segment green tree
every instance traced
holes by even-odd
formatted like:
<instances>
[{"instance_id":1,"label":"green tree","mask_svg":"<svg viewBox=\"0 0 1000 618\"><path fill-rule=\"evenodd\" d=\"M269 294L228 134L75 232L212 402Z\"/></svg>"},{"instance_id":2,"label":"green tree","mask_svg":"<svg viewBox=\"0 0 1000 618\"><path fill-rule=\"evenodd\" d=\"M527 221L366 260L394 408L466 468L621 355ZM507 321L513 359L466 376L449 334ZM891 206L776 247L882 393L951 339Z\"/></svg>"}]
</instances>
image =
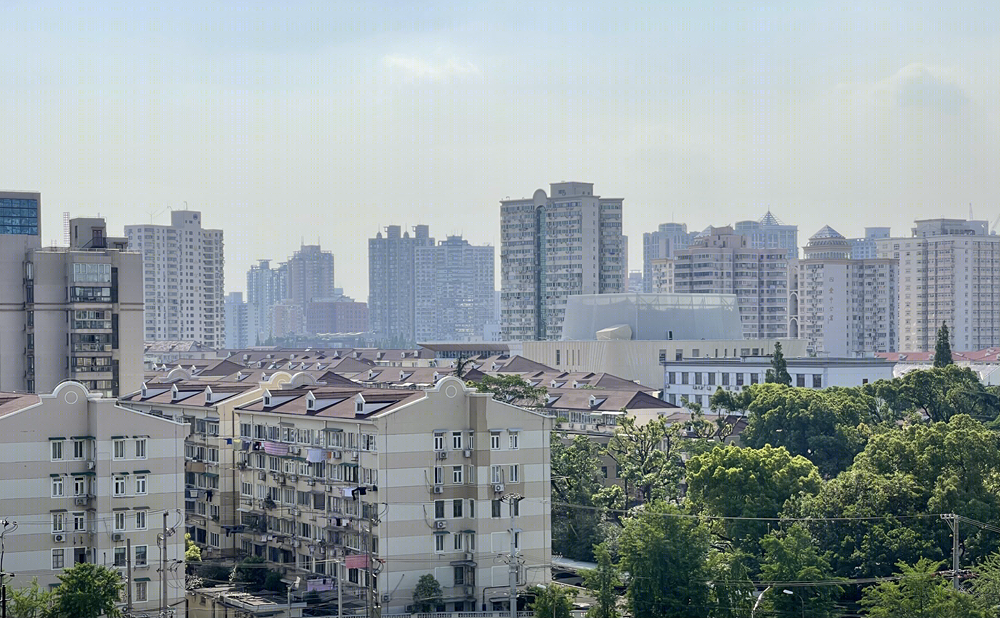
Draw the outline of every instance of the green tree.
<instances>
[{"instance_id":1,"label":"green tree","mask_svg":"<svg viewBox=\"0 0 1000 618\"><path fill-rule=\"evenodd\" d=\"M250 591L259 591L264 589L268 572L265 559L259 556L251 556L237 563L230 576L230 579L233 584L243 585Z\"/></svg>"},{"instance_id":2,"label":"green tree","mask_svg":"<svg viewBox=\"0 0 1000 618\"><path fill-rule=\"evenodd\" d=\"M478 383L470 383L469 385L482 393L491 393L494 399L507 403L528 407L540 407L546 402L547 389L539 386L532 386L518 374L503 374L498 376L488 375L484 376Z\"/></svg>"},{"instance_id":3,"label":"green tree","mask_svg":"<svg viewBox=\"0 0 1000 618\"><path fill-rule=\"evenodd\" d=\"M941 328L937 331L937 337L933 362L934 368L942 368L953 364L953 360L951 348L950 335L946 322L942 322Z\"/></svg>"},{"instance_id":4,"label":"green tree","mask_svg":"<svg viewBox=\"0 0 1000 618\"><path fill-rule=\"evenodd\" d=\"M199 546L194 543L189 533L185 533L185 562L201 562L201 550Z\"/></svg>"},{"instance_id":5,"label":"green tree","mask_svg":"<svg viewBox=\"0 0 1000 618\"><path fill-rule=\"evenodd\" d=\"M442 590L440 584L432 574L425 574L419 578L413 594L413 603L417 612L432 612L442 597Z\"/></svg>"},{"instance_id":6,"label":"green tree","mask_svg":"<svg viewBox=\"0 0 1000 618\"><path fill-rule=\"evenodd\" d=\"M472 357L462 356L456 360L455 369L455 376L461 379L474 367L474 360Z\"/></svg>"},{"instance_id":7,"label":"green tree","mask_svg":"<svg viewBox=\"0 0 1000 618\"><path fill-rule=\"evenodd\" d=\"M815 466L802 456L792 457L785 448L764 447L760 449L744 448L732 445L717 448L688 461L688 499L694 511L708 515L734 518L775 518L781 514L786 502L803 494L816 494L822 486L822 481ZM724 541L756 555L756 541L768 531L766 522L737 519L714 523L712 531Z\"/></svg>"},{"instance_id":8,"label":"green tree","mask_svg":"<svg viewBox=\"0 0 1000 618\"><path fill-rule=\"evenodd\" d=\"M996 419L998 410L997 396L983 385L975 372L968 368L952 364L944 367L913 371L893 380L881 380L862 388L877 397L899 418L903 418L910 412L917 412L929 418L932 422L947 421L952 417L961 414L967 414L980 420L989 421Z\"/></svg>"},{"instance_id":9,"label":"green tree","mask_svg":"<svg viewBox=\"0 0 1000 618\"><path fill-rule=\"evenodd\" d=\"M54 594L38 586L37 578L33 578L30 585L20 589L11 590L9 602L9 615L13 618L46 618L51 615Z\"/></svg>"},{"instance_id":10,"label":"green tree","mask_svg":"<svg viewBox=\"0 0 1000 618\"><path fill-rule=\"evenodd\" d=\"M631 615L637 618L700 618L705 615L709 604L709 593L706 563L709 550L709 532L703 524L683 514L679 509L662 501L655 501L638 510L634 517L627 519L619 542L621 555L619 567L630 574L627 596Z\"/></svg>"},{"instance_id":11,"label":"green tree","mask_svg":"<svg viewBox=\"0 0 1000 618\"><path fill-rule=\"evenodd\" d=\"M715 618L751 618L753 605L757 594L756 588L752 582L758 569L759 557L739 550L732 551L714 551L710 554L707 564L712 583L711 590L711 604L710 617Z\"/></svg>"},{"instance_id":12,"label":"green tree","mask_svg":"<svg viewBox=\"0 0 1000 618\"><path fill-rule=\"evenodd\" d=\"M533 612L536 618L570 618L573 607L572 602L577 592L567 587L551 584L544 587L536 586L528 589L528 593L534 595L534 600L529 607Z\"/></svg>"},{"instance_id":13,"label":"green tree","mask_svg":"<svg viewBox=\"0 0 1000 618\"><path fill-rule=\"evenodd\" d=\"M759 574L762 580L776 582L806 582L829 581L834 577L828 555L819 552L813 538L804 526L795 524L786 531L774 531L762 538L760 544L764 553ZM800 586L792 588L792 594L785 593L768 595L762 604L779 616L803 615L813 618L829 618L838 615L836 603L842 591L838 585Z\"/></svg>"},{"instance_id":14,"label":"green tree","mask_svg":"<svg viewBox=\"0 0 1000 618\"><path fill-rule=\"evenodd\" d=\"M675 500L678 496L678 487L683 475L683 462L681 458L681 439L678 426L668 426L664 417L653 419L640 426L634 417L622 416L606 448L607 455L617 464L624 487L625 506L648 503L654 500Z\"/></svg>"},{"instance_id":15,"label":"green tree","mask_svg":"<svg viewBox=\"0 0 1000 618\"><path fill-rule=\"evenodd\" d=\"M950 584L948 579L939 576L937 572L944 567L944 563L921 558L912 566L902 563L898 564L902 576L899 581L888 581L865 589L860 603L869 618L986 618L990 615L974 596L956 591Z\"/></svg>"},{"instance_id":16,"label":"green tree","mask_svg":"<svg viewBox=\"0 0 1000 618\"><path fill-rule=\"evenodd\" d=\"M970 584L970 593L977 598L982 606L992 608L1000 608L1000 553L992 553L972 568L975 575Z\"/></svg>"},{"instance_id":17,"label":"green tree","mask_svg":"<svg viewBox=\"0 0 1000 618\"><path fill-rule=\"evenodd\" d=\"M784 358L780 342L775 342L773 356L772 354L771 368L767 370L765 378L765 383L775 383L787 386L791 386L792 380L787 368L787 362Z\"/></svg>"},{"instance_id":18,"label":"green tree","mask_svg":"<svg viewBox=\"0 0 1000 618\"><path fill-rule=\"evenodd\" d=\"M601 524L603 517L595 498L603 487L599 456L600 448L596 442L583 435L576 435L568 445L564 443L564 434L554 430L551 434L551 471L553 501L552 510L552 548L554 552L575 560L590 561L594 558L593 547L602 540Z\"/></svg>"},{"instance_id":19,"label":"green tree","mask_svg":"<svg viewBox=\"0 0 1000 618\"><path fill-rule=\"evenodd\" d=\"M606 546L602 543L594 547L594 552L598 568L583 572L584 585L595 593L596 603L588 612L588 618L618 618L619 614L617 607L618 600L617 587L621 585L620 575Z\"/></svg>"},{"instance_id":20,"label":"green tree","mask_svg":"<svg viewBox=\"0 0 1000 618\"><path fill-rule=\"evenodd\" d=\"M118 572L103 566L90 563L79 563L57 575L60 582L53 595L53 614L61 618L96 618L103 616L110 618L117 618L122 615L116 606L120 599L124 584Z\"/></svg>"}]
</instances>

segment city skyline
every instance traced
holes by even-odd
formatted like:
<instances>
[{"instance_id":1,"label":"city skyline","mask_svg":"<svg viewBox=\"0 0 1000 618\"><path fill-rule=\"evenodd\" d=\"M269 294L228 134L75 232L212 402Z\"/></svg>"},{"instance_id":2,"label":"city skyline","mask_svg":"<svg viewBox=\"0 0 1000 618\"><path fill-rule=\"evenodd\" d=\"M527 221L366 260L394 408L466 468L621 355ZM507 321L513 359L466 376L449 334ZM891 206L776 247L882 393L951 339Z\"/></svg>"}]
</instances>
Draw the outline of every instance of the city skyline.
<instances>
[{"instance_id":1,"label":"city skyline","mask_svg":"<svg viewBox=\"0 0 1000 618\"><path fill-rule=\"evenodd\" d=\"M316 238L338 256L339 284L354 297L367 297L365 240L388 224L431 225L441 237L459 233L471 243L499 245L499 202L518 186L526 192L556 180L592 182L629 203L622 232L631 237L629 267L641 265L641 234L673 220L698 230L758 216L769 209L781 220L812 232L831 222L849 239L873 223L904 233L915 218L967 217L970 201L978 219L994 220L999 210L997 127L1000 107L1000 6L973 2L958 10L892 2L827 6L778 5L757 11L719 4L516 7L441 6L352 8L334 3L248 10L222 5L211 11L186 3L162 9L141 4L53 10L46 3L0 8L9 23L20 24L3 43L8 61L0 75L15 94L0 103L11 129L0 166L2 187L45 193L49 214L104 215L112 232L131 224L166 223L165 208L201 210L207 226L227 231L226 291L241 291L245 270L259 258L288 254ZM43 221L43 244L62 238L60 217ZM510 47L511 36L523 31L540 43Z\"/></svg>"}]
</instances>

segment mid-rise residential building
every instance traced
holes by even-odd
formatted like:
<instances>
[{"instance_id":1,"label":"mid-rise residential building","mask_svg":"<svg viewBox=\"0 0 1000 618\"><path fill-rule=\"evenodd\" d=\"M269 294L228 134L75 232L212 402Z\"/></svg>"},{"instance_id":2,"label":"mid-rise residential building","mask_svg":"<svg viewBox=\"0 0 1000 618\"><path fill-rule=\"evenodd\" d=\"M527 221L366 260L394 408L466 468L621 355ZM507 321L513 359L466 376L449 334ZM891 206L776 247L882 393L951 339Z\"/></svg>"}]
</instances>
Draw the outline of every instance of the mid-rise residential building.
<instances>
[{"instance_id":1,"label":"mid-rise residential building","mask_svg":"<svg viewBox=\"0 0 1000 618\"><path fill-rule=\"evenodd\" d=\"M493 319L495 291L495 252L492 246L474 246L460 236L449 236L436 245L418 247L414 249L415 331L417 341L466 341L480 339L483 335L484 327Z\"/></svg>"},{"instance_id":2,"label":"mid-rise residential building","mask_svg":"<svg viewBox=\"0 0 1000 618\"><path fill-rule=\"evenodd\" d=\"M114 399L101 399L76 382L63 382L50 394L0 393L0 511L7 520L18 522L17 528L5 536L5 570L16 572L17 581L30 582L35 578L44 590L59 585L58 575L75 564L87 562L110 566L125 575L127 560L131 559L131 598L135 611L153 614L161 605L159 577L166 578L166 606L176 608L185 599L183 514L184 464L180 456L187 427L182 423L135 412L118 406ZM166 527L166 564L162 563L158 539Z\"/></svg>"},{"instance_id":3,"label":"mid-rise residential building","mask_svg":"<svg viewBox=\"0 0 1000 618\"><path fill-rule=\"evenodd\" d=\"M674 272L675 258L659 258L652 261L652 272L651 293L674 293Z\"/></svg>"},{"instance_id":4,"label":"mid-rise residential building","mask_svg":"<svg viewBox=\"0 0 1000 618\"><path fill-rule=\"evenodd\" d=\"M420 247L434 247L435 241L429 235L429 226L418 225L413 228L413 237L408 232L402 233L400 226L386 226L384 235L380 232L369 241L369 298L368 305L370 328L376 338L406 344L415 343L416 338L415 317L415 248Z\"/></svg>"},{"instance_id":5,"label":"mid-rise residential building","mask_svg":"<svg viewBox=\"0 0 1000 618\"><path fill-rule=\"evenodd\" d=\"M865 227L865 236L861 238L850 239L851 247L851 259L874 259L878 257L878 250L877 241L887 239L891 237L891 229L888 227Z\"/></svg>"},{"instance_id":6,"label":"mid-rise residential building","mask_svg":"<svg viewBox=\"0 0 1000 618\"><path fill-rule=\"evenodd\" d=\"M747 237L749 247L760 249L773 249L778 248L785 249L787 253L786 257L790 260L798 258L797 226L784 224L769 211L758 221L751 220L735 222L734 231Z\"/></svg>"},{"instance_id":7,"label":"mid-rise residential building","mask_svg":"<svg viewBox=\"0 0 1000 618\"><path fill-rule=\"evenodd\" d=\"M642 274L643 292L648 293L654 292L653 273L653 267L655 260L675 257L676 251L687 248L697 234L688 232L686 224L674 223L666 223L660 225L657 231L643 234L643 269Z\"/></svg>"},{"instance_id":8,"label":"mid-rise residential building","mask_svg":"<svg viewBox=\"0 0 1000 618\"><path fill-rule=\"evenodd\" d=\"M251 325L250 339L252 345L259 345L273 336L273 312L274 306L284 301L288 295L288 268L284 263L277 268L271 268L270 260L259 260L258 264L251 266L247 274L247 292L248 320Z\"/></svg>"},{"instance_id":9,"label":"mid-rise residential building","mask_svg":"<svg viewBox=\"0 0 1000 618\"><path fill-rule=\"evenodd\" d=\"M564 182L550 184L551 197L539 188L531 198L501 201L501 256L502 332L504 340L560 339L567 297L580 294L620 293L625 291L627 280L626 238L622 233L622 198L602 198L594 194L592 183Z\"/></svg>"},{"instance_id":10,"label":"mid-rise residential building","mask_svg":"<svg viewBox=\"0 0 1000 618\"><path fill-rule=\"evenodd\" d=\"M200 211L171 211L171 225L132 225L125 228L130 250L142 253L145 312L145 340L193 340L215 348L225 345L224 276L223 230L203 228Z\"/></svg>"},{"instance_id":11,"label":"mid-rise residential building","mask_svg":"<svg viewBox=\"0 0 1000 618\"><path fill-rule=\"evenodd\" d=\"M334 273L334 255L328 251L323 251L319 245L302 245L287 262L287 300L300 306L305 310L310 302L321 299L327 299L335 296Z\"/></svg>"},{"instance_id":12,"label":"mid-rise residential building","mask_svg":"<svg viewBox=\"0 0 1000 618\"><path fill-rule=\"evenodd\" d=\"M898 349L898 313L897 309L898 285L897 261L887 258L854 259L851 242L828 225L811 237L804 251L804 259L795 261L790 272L789 323L789 336L805 338L809 355L845 358L869 357L879 352L889 352Z\"/></svg>"},{"instance_id":13,"label":"mid-rise residential building","mask_svg":"<svg viewBox=\"0 0 1000 618\"><path fill-rule=\"evenodd\" d=\"M340 581L342 597L355 603L366 596L385 613L400 613L413 603L413 591L420 576L431 573L443 587L440 603L448 611L475 611L485 604L494 609L507 601L508 566L496 558L510 551L512 538L518 554L518 587L548 582L551 549L549 436L554 418L496 401L490 395L476 393L457 378L443 377L427 391L367 388L347 384L321 385L302 373L283 389L267 389L259 400L235 408L240 442L248 445L237 461L241 519L240 550L266 559L268 567L284 572L287 579L298 581L298 589L316 591L328 600ZM524 498L512 509L503 499L513 493Z\"/></svg>"},{"instance_id":14,"label":"mid-rise residential building","mask_svg":"<svg viewBox=\"0 0 1000 618\"><path fill-rule=\"evenodd\" d=\"M110 396L118 393L121 388L137 387L141 380L142 364L142 316L141 259L138 254L124 251L124 239L107 237L104 219L76 218L69 221L71 246L41 248L37 233L38 194L3 193L0 199L0 212L8 213L0 230L0 284L6 286L0 306L0 389L11 391L49 392L64 380L75 379L94 391ZM15 221L29 224L14 226Z\"/></svg>"},{"instance_id":15,"label":"mid-rise residential building","mask_svg":"<svg viewBox=\"0 0 1000 618\"><path fill-rule=\"evenodd\" d=\"M1000 346L1000 236L989 234L987 222L955 219L916 220L910 238L891 238L877 240L879 258L898 259L899 295L898 303L900 336L899 351L928 351L934 348L938 329L946 322L950 332L953 350L968 351Z\"/></svg>"},{"instance_id":16,"label":"mid-rise residential building","mask_svg":"<svg viewBox=\"0 0 1000 618\"><path fill-rule=\"evenodd\" d=\"M784 247L760 248L753 247L748 236L734 232L732 227L710 228L686 249L678 251L674 269L674 292L682 293L736 294L745 339L771 339L788 337L788 249Z\"/></svg>"},{"instance_id":17,"label":"mid-rise residential building","mask_svg":"<svg viewBox=\"0 0 1000 618\"><path fill-rule=\"evenodd\" d=\"M330 333L359 333L367 331L369 319L367 303L355 301L345 296L330 299L315 300L307 306L305 315L306 331L313 334Z\"/></svg>"},{"instance_id":18,"label":"mid-rise residential building","mask_svg":"<svg viewBox=\"0 0 1000 618\"><path fill-rule=\"evenodd\" d=\"M248 317L248 305L243 300L243 292L230 292L225 299L225 317L226 321L225 340L225 347L231 349L246 348L256 343L250 340L250 323Z\"/></svg>"}]
</instances>

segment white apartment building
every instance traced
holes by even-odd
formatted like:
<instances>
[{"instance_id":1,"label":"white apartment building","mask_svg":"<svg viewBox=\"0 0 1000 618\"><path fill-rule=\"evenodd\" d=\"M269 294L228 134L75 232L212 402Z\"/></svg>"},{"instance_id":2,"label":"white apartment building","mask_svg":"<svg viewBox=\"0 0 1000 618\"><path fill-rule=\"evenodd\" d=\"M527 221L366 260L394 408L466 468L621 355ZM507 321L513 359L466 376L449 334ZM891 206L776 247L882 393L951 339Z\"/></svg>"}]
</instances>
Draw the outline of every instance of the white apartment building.
<instances>
[{"instance_id":1,"label":"white apartment building","mask_svg":"<svg viewBox=\"0 0 1000 618\"><path fill-rule=\"evenodd\" d=\"M184 210L171 212L171 225L133 225L125 227L129 248L142 254L145 313L145 341L170 340L192 340L213 348L221 348L225 343L224 272L223 230L202 228L201 212Z\"/></svg>"},{"instance_id":2,"label":"white apartment building","mask_svg":"<svg viewBox=\"0 0 1000 618\"><path fill-rule=\"evenodd\" d=\"M443 587L442 611L471 611L498 607L507 602L508 567L496 557L509 552L512 536L518 552L518 583L524 586L548 582L550 567L550 484L549 439L553 418L503 403L469 389L458 378L444 377L426 391L318 385L303 373L283 389L266 389L262 398L235 410L242 449L238 465L243 534L240 541L243 553L265 557L269 567L283 570L286 581L297 582L297 594L315 590L330 600L340 579L345 603L354 608L377 603L383 613L400 613L412 604L414 588L421 575L432 574ZM509 506L500 499L512 493L523 497L516 508L513 531Z\"/></svg>"},{"instance_id":3,"label":"white apartment building","mask_svg":"<svg viewBox=\"0 0 1000 618\"><path fill-rule=\"evenodd\" d=\"M674 292L682 293L736 294L745 339L772 339L788 337L788 249L784 247L754 248L747 236L734 232L731 227L712 228L698 238L686 249L678 251L674 269Z\"/></svg>"},{"instance_id":4,"label":"white apartment building","mask_svg":"<svg viewBox=\"0 0 1000 618\"><path fill-rule=\"evenodd\" d=\"M769 211L760 220L737 221L733 226L736 233L748 236L748 246L759 249L773 249L778 248L785 249L789 260L798 258L797 226L784 224Z\"/></svg>"},{"instance_id":5,"label":"white apartment building","mask_svg":"<svg viewBox=\"0 0 1000 618\"><path fill-rule=\"evenodd\" d=\"M896 304L898 295L898 267L895 259L852 259L852 243L829 226L825 226L811 238L804 250L804 259L794 262L790 271L789 336L807 339L807 352L811 355L840 358L870 357L877 353L898 350L898 313Z\"/></svg>"},{"instance_id":6,"label":"white apartment building","mask_svg":"<svg viewBox=\"0 0 1000 618\"><path fill-rule=\"evenodd\" d=\"M851 247L851 259L874 259L878 257L878 240L891 238L891 229L888 227L865 227L865 237L850 239Z\"/></svg>"},{"instance_id":7,"label":"white apartment building","mask_svg":"<svg viewBox=\"0 0 1000 618\"><path fill-rule=\"evenodd\" d=\"M417 341L471 341L481 339L486 325L494 319L495 285L495 248L487 245L479 246L471 245L460 236L449 236L434 246L419 246L414 249L415 307L415 332Z\"/></svg>"},{"instance_id":8,"label":"white apartment building","mask_svg":"<svg viewBox=\"0 0 1000 618\"><path fill-rule=\"evenodd\" d=\"M717 389L738 392L751 385L765 383L767 370L771 368L772 357L752 356L751 357L669 360L662 363L664 384L662 398L671 404L682 405L683 398L707 408L710 398ZM880 380L889 380L893 378L894 363L881 358L853 359L825 358L786 358L788 371L792 379L792 386L819 389L832 386L843 387L852 387Z\"/></svg>"},{"instance_id":9,"label":"white apartment building","mask_svg":"<svg viewBox=\"0 0 1000 618\"><path fill-rule=\"evenodd\" d=\"M952 338L952 350L971 351L1000 346L1000 236L988 234L988 222L951 219L916 220L911 238L891 238L877 240L879 258L895 258L899 264L899 297L898 304L900 336L899 351L912 352L933 350L937 332L942 323L947 323Z\"/></svg>"},{"instance_id":10,"label":"white apartment building","mask_svg":"<svg viewBox=\"0 0 1000 618\"><path fill-rule=\"evenodd\" d=\"M273 335L273 319L274 307L285 300L288 294L288 268L286 263L271 269L270 260L258 260L258 264L251 266L247 273L247 293L246 302L247 306L248 338L249 345L260 345Z\"/></svg>"},{"instance_id":11,"label":"white apartment building","mask_svg":"<svg viewBox=\"0 0 1000 618\"><path fill-rule=\"evenodd\" d=\"M134 610L153 613L160 605L161 554L158 539L166 524L171 533L166 538L166 604L183 615L184 590L183 479L183 440L187 428L181 423L146 415L119 407L113 399L101 399L76 382L63 382L50 394L0 393L0 511L6 519L17 522L17 529L5 535L5 570L15 573L14 586L28 585L35 577L44 589L56 587L60 571L80 562L97 563L127 573L127 559L131 560L132 573L131 590ZM130 541L132 554L126 555Z\"/></svg>"},{"instance_id":12,"label":"white apartment building","mask_svg":"<svg viewBox=\"0 0 1000 618\"><path fill-rule=\"evenodd\" d=\"M622 199L594 196L592 183L565 182L550 184L551 197L539 188L531 199L501 200L501 327L504 340L510 341L560 339L567 297L579 294L621 293L627 289L627 240L622 233Z\"/></svg>"},{"instance_id":13,"label":"white apartment building","mask_svg":"<svg viewBox=\"0 0 1000 618\"><path fill-rule=\"evenodd\" d=\"M652 260L651 266L652 279L650 292L655 293L673 293L675 286L674 279L675 259L671 258L659 258Z\"/></svg>"},{"instance_id":14,"label":"white apartment building","mask_svg":"<svg viewBox=\"0 0 1000 618\"><path fill-rule=\"evenodd\" d=\"M687 248L697 233L689 233L686 224L676 223L667 223L659 225L657 232L643 233L643 250L642 293L655 293L655 261L666 258L673 258L678 250Z\"/></svg>"},{"instance_id":15,"label":"white apartment building","mask_svg":"<svg viewBox=\"0 0 1000 618\"><path fill-rule=\"evenodd\" d=\"M435 246L434 238L429 236L429 228L426 224L412 227L413 233L403 232L401 226L386 226L384 235L380 232L373 238L369 239L369 292L368 307L370 328L376 338L408 345L416 342L415 309L416 296L415 253L417 248Z\"/></svg>"}]
</instances>

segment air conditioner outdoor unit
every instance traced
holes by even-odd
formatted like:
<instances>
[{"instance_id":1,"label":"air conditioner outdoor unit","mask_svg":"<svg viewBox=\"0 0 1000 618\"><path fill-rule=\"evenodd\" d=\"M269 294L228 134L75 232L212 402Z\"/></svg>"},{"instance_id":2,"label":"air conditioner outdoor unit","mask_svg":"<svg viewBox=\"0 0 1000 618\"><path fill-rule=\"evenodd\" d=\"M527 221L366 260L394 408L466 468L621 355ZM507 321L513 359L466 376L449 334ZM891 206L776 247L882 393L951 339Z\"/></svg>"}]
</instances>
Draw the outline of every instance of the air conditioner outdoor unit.
<instances>
[{"instance_id":1,"label":"air conditioner outdoor unit","mask_svg":"<svg viewBox=\"0 0 1000 618\"><path fill-rule=\"evenodd\" d=\"M440 485L435 485L433 489L433 493L438 494L444 493L443 492L443 487Z\"/></svg>"},{"instance_id":2,"label":"air conditioner outdoor unit","mask_svg":"<svg viewBox=\"0 0 1000 618\"><path fill-rule=\"evenodd\" d=\"M464 452L464 457L468 458L471 457L472 453L472 450L470 449L465 449Z\"/></svg>"},{"instance_id":3,"label":"air conditioner outdoor unit","mask_svg":"<svg viewBox=\"0 0 1000 618\"><path fill-rule=\"evenodd\" d=\"M447 459L447 452L445 451L439 451L437 454L437 459L442 460L443 460Z\"/></svg>"},{"instance_id":4,"label":"air conditioner outdoor unit","mask_svg":"<svg viewBox=\"0 0 1000 618\"><path fill-rule=\"evenodd\" d=\"M311 486L315 485L315 480L313 479L307 479L306 482L306 484Z\"/></svg>"},{"instance_id":5,"label":"air conditioner outdoor unit","mask_svg":"<svg viewBox=\"0 0 1000 618\"><path fill-rule=\"evenodd\" d=\"M496 493L500 493L504 491L504 489L505 489L503 484L498 483L494 485L494 490Z\"/></svg>"},{"instance_id":6,"label":"air conditioner outdoor unit","mask_svg":"<svg viewBox=\"0 0 1000 618\"><path fill-rule=\"evenodd\" d=\"M326 485L325 487L325 491L328 492L332 492L334 491L334 487L330 485Z\"/></svg>"},{"instance_id":7,"label":"air conditioner outdoor unit","mask_svg":"<svg viewBox=\"0 0 1000 618\"><path fill-rule=\"evenodd\" d=\"M296 482L298 479L297 475L293 474L289 474L291 475L288 475L288 480L291 482Z\"/></svg>"},{"instance_id":8,"label":"air conditioner outdoor unit","mask_svg":"<svg viewBox=\"0 0 1000 618\"><path fill-rule=\"evenodd\" d=\"M389 594L383 594L381 597L381 601L384 603L388 603L391 599L391 595Z\"/></svg>"},{"instance_id":9,"label":"air conditioner outdoor unit","mask_svg":"<svg viewBox=\"0 0 1000 618\"><path fill-rule=\"evenodd\" d=\"M357 461L359 457L359 453L357 452L352 452L352 460Z\"/></svg>"},{"instance_id":10,"label":"air conditioner outdoor unit","mask_svg":"<svg viewBox=\"0 0 1000 618\"><path fill-rule=\"evenodd\" d=\"M435 522L435 527L438 529L445 529L447 526L447 521L441 520L439 520Z\"/></svg>"},{"instance_id":11,"label":"air conditioner outdoor unit","mask_svg":"<svg viewBox=\"0 0 1000 618\"><path fill-rule=\"evenodd\" d=\"M80 506L86 506L88 502L88 498L84 497L76 497L74 501L75 505Z\"/></svg>"},{"instance_id":12,"label":"air conditioner outdoor unit","mask_svg":"<svg viewBox=\"0 0 1000 618\"><path fill-rule=\"evenodd\" d=\"M292 508L291 511L290 511L293 516L297 516L300 514L300 510L297 508Z\"/></svg>"},{"instance_id":13,"label":"air conditioner outdoor unit","mask_svg":"<svg viewBox=\"0 0 1000 618\"><path fill-rule=\"evenodd\" d=\"M119 541L123 540L123 535L118 533L114 534L112 534L112 541Z\"/></svg>"},{"instance_id":14,"label":"air conditioner outdoor unit","mask_svg":"<svg viewBox=\"0 0 1000 618\"><path fill-rule=\"evenodd\" d=\"M258 475L259 480L266 480L267 476L266 477L266 472L262 471L260 471Z\"/></svg>"},{"instance_id":15,"label":"air conditioner outdoor unit","mask_svg":"<svg viewBox=\"0 0 1000 618\"><path fill-rule=\"evenodd\" d=\"M93 470L95 467L95 461L91 461L93 460L87 462L88 466L88 469Z\"/></svg>"},{"instance_id":16,"label":"air conditioner outdoor unit","mask_svg":"<svg viewBox=\"0 0 1000 618\"><path fill-rule=\"evenodd\" d=\"M54 533L53 536L53 542L60 543L65 542L65 538L66 538L64 533Z\"/></svg>"},{"instance_id":17,"label":"air conditioner outdoor unit","mask_svg":"<svg viewBox=\"0 0 1000 618\"><path fill-rule=\"evenodd\" d=\"M464 560L467 561L472 561L474 560L473 553L467 551L464 555Z\"/></svg>"}]
</instances>

